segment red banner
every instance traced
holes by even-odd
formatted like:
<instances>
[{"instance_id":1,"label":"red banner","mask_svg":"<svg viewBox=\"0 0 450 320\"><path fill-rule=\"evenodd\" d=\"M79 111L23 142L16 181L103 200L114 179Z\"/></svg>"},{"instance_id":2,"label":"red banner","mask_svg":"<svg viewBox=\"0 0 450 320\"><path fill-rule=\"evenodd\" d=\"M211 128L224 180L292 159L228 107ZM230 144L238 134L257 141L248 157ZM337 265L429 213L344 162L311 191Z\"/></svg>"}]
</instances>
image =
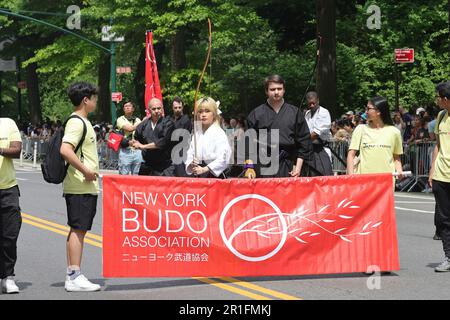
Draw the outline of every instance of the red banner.
<instances>
[{"instance_id":1,"label":"red banner","mask_svg":"<svg viewBox=\"0 0 450 320\"><path fill-rule=\"evenodd\" d=\"M103 272L105 277L263 276L272 275L296 275L365 272L371 265L382 271L399 270L399 264L394 206L392 176L387 174L330 177L246 180L242 179L200 179L124 176L114 175L103 177Z\"/></svg>"},{"instance_id":2,"label":"red banner","mask_svg":"<svg viewBox=\"0 0 450 320\"><path fill-rule=\"evenodd\" d=\"M146 62L145 77L146 81L145 90L145 105L147 116L149 115L148 110L147 111L149 101L153 98L157 98L163 101L162 96L157 66L153 45L153 35L151 31L146 33ZM164 109L163 114L164 116Z\"/></svg>"}]
</instances>

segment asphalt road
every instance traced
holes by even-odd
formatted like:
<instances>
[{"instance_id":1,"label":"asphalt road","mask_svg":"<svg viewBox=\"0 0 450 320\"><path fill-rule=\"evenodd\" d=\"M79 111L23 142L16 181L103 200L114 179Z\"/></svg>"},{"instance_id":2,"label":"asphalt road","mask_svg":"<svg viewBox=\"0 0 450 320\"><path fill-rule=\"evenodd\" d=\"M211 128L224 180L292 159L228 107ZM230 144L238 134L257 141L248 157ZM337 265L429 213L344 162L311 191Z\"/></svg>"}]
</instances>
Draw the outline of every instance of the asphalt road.
<instances>
[{"instance_id":1,"label":"asphalt road","mask_svg":"<svg viewBox=\"0 0 450 320\"><path fill-rule=\"evenodd\" d=\"M106 279L102 277L102 257L101 242L102 226L101 195L98 202L99 206L89 242L85 244L82 267L84 274L93 281L102 285L102 291L91 293L67 293L64 288L66 261L65 251L66 217L65 203L60 185L51 185L43 181L41 172L28 166L21 168L16 165L18 181L22 196L20 201L24 219L18 245L18 261L16 267L16 280L22 293L15 295L0 294L0 300L27 300L31 299L58 300L88 299L105 300L117 299L122 300L252 300L272 299L279 300L299 299L312 300L371 300L448 299L448 287L442 283L448 283L450 273L435 273L433 269L443 258L442 245L440 241L431 240L434 233L433 217L434 213L434 199L431 194L417 193L396 193L396 213L401 270L377 279L377 286L373 288L374 278L358 273L331 275L264 277L241 278L237 279L206 278L202 279L184 278Z\"/></svg>"}]
</instances>

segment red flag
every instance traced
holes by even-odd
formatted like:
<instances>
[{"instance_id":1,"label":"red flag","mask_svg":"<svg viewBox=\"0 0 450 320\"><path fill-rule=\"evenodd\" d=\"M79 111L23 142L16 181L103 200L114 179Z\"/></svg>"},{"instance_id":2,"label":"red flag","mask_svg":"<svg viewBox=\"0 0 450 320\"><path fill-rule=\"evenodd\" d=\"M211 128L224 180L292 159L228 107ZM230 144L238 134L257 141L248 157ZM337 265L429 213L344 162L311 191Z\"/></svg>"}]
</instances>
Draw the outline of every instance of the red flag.
<instances>
[{"instance_id":1,"label":"red flag","mask_svg":"<svg viewBox=\"0 0 450 320\"><path fill-rule=\"evenodd\" d=\"M153 35L151 31L146 33L146 68L145 77L146 81L145 92L145 108L147 116L149 116L148 105L149 101L153 98L157 98L163 101L158 73L156 60L154 51L153 46ZM163 111L163 117L164 115L164 109Z\"/></svg>"}]
</instances>

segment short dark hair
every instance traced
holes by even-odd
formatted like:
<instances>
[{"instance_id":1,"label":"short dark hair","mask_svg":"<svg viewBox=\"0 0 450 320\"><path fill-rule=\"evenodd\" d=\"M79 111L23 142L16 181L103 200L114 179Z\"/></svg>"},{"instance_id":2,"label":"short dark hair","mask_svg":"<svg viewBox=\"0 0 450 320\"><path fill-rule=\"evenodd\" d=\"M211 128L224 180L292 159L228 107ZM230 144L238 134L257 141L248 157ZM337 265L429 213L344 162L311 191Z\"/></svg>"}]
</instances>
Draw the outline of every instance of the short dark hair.
<instances>
[{"instance_id":1,"label":"short dark hair","mask_svg":"<svg viewBox=\"0 0 450 320\"><path fill-rule=\"evenodd\" d=\"M264 83L265 89L267 92L270 83L272 82L275 83L282 84L284 88L285 86L285 81L280 75L274 74L276 75L270 75L265 78Z\"/></svg>"},{"instance_id":2,"label":"short dark hair","mask_svg":"<svg viewBox=\"0 0 450 320\"><path fill-rule=\"evenodd\" d=\"M96 86L90 83L84 82L76 82L69 86L67 93L71 101L74 106L79 106L84 98L86 97L90 99L93 95L97 95L98 94L98 90Z\"/></svg>"},{"instance_id":3,"label":"short dark hair","mask_svg":"<svg viewBox=\"0 0 450 320\"><path fill-rule=\"evenodd\" d=\"M180 98L182 97L177 96L176 95L173 99L172 103L175 102L179 103L183 105L184 105L184 103L182 99Z\"/></svg>"},{"instance_id":4,"label":"short dark hair","mask_svg":"<svg viewBox=\"0 0 450 320\"><path fill-rule=\"evenodd\" d=\"M440 97L445 97L448 99L450 99L450 81L446 81L441 83L436 86L436 90L438 93Z\"/></svg>"},{"instance_id":5,"label":"short dark hair","mask_svg":"<svg viewBox=\"0 0 450 320\"><path fill-rule=\"evenodd\" d=\"M390 115L390 112L388 102L386 98L380 96L376 96L368 100L380 113L380 116L382 120L385 125L393 125L393 121Z\"/></svg>"},{"instance_id":6,"label":"short dark hair","mask_svg":"<svg viewBox=\"0 0 450 320\"><path fill-rule=\"evenodd\" d=\"M130 104L134 107L133 108L135 107L134 103L130 100L127 100L123 105L123 107L128 104Z\"/></svg>"},{"instance_id":7,"label":"short dark hair","mask_svg":"<svg viewBox=\"0 0 450 320\"><path fill-rule=\"evenodd\" d=\"M319 97L316 91L309 91L306 95L306 99L308 100L313 99L319 99Z\"/></svg>"}]
</instances>

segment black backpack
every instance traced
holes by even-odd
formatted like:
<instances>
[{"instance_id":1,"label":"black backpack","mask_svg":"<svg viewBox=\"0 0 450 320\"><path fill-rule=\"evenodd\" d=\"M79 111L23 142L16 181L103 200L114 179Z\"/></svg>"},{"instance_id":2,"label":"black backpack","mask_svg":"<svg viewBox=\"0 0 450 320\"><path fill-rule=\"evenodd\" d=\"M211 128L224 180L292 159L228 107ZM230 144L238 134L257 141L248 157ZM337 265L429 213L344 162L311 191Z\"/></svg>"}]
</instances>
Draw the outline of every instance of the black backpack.
<instances>
[{"instance_id":1,"label":"black backpack","mask_svg":"<svg viewBox=\"0 0 450 320\"><path fill-rule=\"evenodd\" d=\"M80 141L74 151L76 153L82 145L84 141L87 132L87 128L85 122L80 116L76 115L71 115L64 123L62 127L58 130L54 134L49 141L48 149L44 160L41 165L42 172L44 180L49 183L58 184L62 183L67 173L69 163L66 164L65 160L60 153L60 149L62 144L62 140L64 135L64 130L67 123L70 119L75 118L79 118L83 123L83 133Z\"/></svg>"}]
</instances>

